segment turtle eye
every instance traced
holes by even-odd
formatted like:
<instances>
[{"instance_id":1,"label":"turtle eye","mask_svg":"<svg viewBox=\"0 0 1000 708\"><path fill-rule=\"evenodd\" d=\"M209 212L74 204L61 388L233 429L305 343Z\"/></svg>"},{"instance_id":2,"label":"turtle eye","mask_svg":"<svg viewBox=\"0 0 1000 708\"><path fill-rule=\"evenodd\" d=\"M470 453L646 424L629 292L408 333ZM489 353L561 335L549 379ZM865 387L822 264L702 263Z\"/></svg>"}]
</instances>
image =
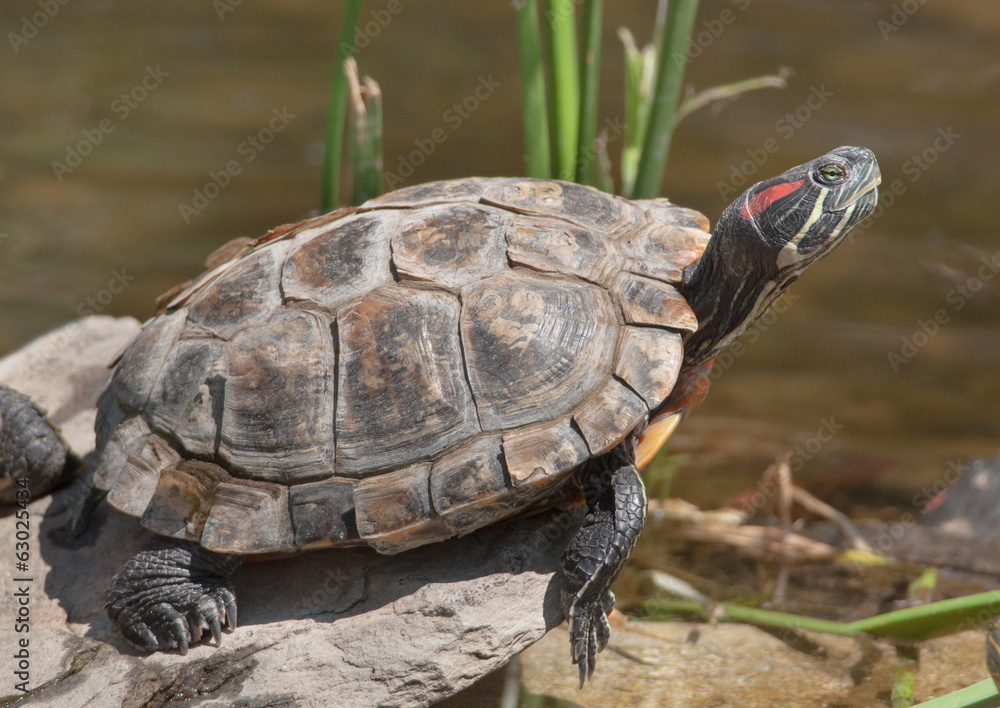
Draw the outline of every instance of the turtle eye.
<instances>
[{"instance_id":1,"label":"turtle eye","mask_svg":"<svg viewBox=\"0 0 1000 708\"><path fill-rule=\"evenodd\" d=\"M833 185L842 181L846 176L846 170L842 165L835 163L829 163L819 167L817 171L819 180L826 185Z\"/></svg>"}]
</instances>

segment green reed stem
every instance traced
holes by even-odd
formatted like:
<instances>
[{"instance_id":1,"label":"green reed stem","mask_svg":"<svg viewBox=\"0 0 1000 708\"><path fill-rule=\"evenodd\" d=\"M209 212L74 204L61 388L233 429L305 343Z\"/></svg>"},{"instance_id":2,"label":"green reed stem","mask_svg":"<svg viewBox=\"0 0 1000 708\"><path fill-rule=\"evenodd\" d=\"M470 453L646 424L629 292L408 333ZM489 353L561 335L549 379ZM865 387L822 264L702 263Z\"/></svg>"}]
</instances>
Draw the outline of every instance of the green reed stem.
<instances>
[{"instance_id":1,"label":"green reed stem","mask_svg":"<svg viewBox=\"0 0 1000 708\"><path fill-rule=\"evenodd\" d=\"M555 135L554 140L556 147L556 178L572 181L576 174L575 165L578 142L580 94L575 29L575 13L573 0L546 0L546 24L548 31L548 47L550 60L552 99Z\"/></svg>"},{"instance_id":2,"label":"green reed stem","mask_svg":"<svg viewBox=\"0 0 1000 708\"><path fill-rule=\"evenodd\" d=\"M524 125L526 173L528 177L545 178L551 177L551 166L548 116L544 70L541 55L541 43L536 0L521 0L516 5L516 17L521 78L523 119Z\"/></svg>"},{"instance_id":3,"label":"green reed stem","mask_svg":"<svg viewBox=\"0 0 1000 708\"><path fill-rule=\"evenodd\" d=\"M351 180L351 205L358 205L380 194L382 183L382 96L378 84L368 76L359 81L355 61L350 58L347 63L349 80L350 116L347 141Z\"/></svg>"},{"instance_id":4,"label":"green reed stem","mask_svg":"<svg viewBox=\"0 0 1000 708\"><path fill-rule=\"evenodd\" d=\"M656 86L654 91L648 129L645 139L633 196L641 199L654 198L659 195L671 140L687 57L687 52L698 7L698 0L672 0L669 5L663 45L658 48Z\"/></svg>"},{"instance_id":5,"label":"green reed stem","mask_svg":"<svg viewBox=\"0 0 1000 708\"><path fill-rule=\"evenodd\" d=\"M332 80L327 114L325 144L326 148L321 178L321 190L320 203L321 211L325 212L335 207L339 199L340 175L347 102L347 78L344 71L344 61L354 53L354 39L359 21L363 0L347 0L341 27L341 31L337 51L337 59Z\"/></svg>"},{"instance_id":6,"label":"green reed stem","mask_svg":"<svg viewBox=\"0 0 1000 708\"><path fill-rule=\"evenodd\" d=\"M577 155L576 182L583 184L597 184L595 168L598 157L595 145L597 134L597 124L599 89L601 37L602 33L603 0L584 0L582 14L582 49L580 73L582 80L580 103L579 144Z\"/></svg>"}]
</instances>

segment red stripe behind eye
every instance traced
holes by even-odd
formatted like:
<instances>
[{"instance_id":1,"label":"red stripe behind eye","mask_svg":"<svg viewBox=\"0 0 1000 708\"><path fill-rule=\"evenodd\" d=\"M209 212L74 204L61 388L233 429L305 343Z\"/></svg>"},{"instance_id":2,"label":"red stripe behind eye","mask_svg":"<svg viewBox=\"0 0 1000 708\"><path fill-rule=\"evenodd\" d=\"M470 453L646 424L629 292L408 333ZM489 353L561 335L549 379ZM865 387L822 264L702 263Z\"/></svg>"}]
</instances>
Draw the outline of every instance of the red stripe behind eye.
<instances>
[{"instance_id":1,"label":"red stripe behind eye","mask_svg":"<svg viewBox=\"0 0 1000 708\"><path fill-rule=\"evenodd\" d=\"M756 217L775 201L790 194L801 186L804 182L804 178L794 182L775 185L767 189L756 195L744 205L741 212L743 217L748 220L752 219Z\"/></svg>"}]
</instances>

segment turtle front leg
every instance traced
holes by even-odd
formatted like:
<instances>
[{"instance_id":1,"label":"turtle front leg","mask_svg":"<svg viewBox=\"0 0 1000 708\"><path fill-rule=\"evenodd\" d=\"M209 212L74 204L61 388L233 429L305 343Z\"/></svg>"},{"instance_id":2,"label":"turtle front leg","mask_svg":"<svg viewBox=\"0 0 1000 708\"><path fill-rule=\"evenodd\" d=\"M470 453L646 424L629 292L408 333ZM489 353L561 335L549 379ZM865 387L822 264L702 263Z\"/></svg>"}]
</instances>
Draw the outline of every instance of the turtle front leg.
<instances>
[{"instance_id":1,"label":"turtle front leg","mask_svg":"<svg viewBox=\"0 0 1000 708\"><path fill-rule=\"evenodd\" d=\"M237 627L237 611L232 579L243 561L243 556L222 554L209 551L194 543L158 538L132 556L115 574L105 602L105 609L116 628L132 643L149 651L178 648L185 655L189 645L201 641L202 630L210 629L217 645L221 643L221 627L223 623L231 630Z\"/></svg>"},{"instance_id":2,"label":"turtle front leg","mask_svg":"<svg viewBox=\"0 0 1000 708\"><path fill-rule=\"evenodd\" d=\"M39 498L61 483L70 479L77 467L77 460L57 431L46 420L44 411L36 407L28 397L4 385L0 385L0 501L12 503L17 499L25 498L27 494L17 495L17 489L27 489L32 499Z\"/></svg>"},{"instance_id":3,"label":"turtle front leg","mask_svg":"<svg viewBox=\"0 0 1000 708\"><path fill-rule=\"evenodd\" d=\"M581 479L588 506L586 521L570 542L562 558L564 581L561 599L564 612L569 624L572 662L579 666L581 688L594 671L597 653L604 649L611 634L607 616L614 607L614 596L609 589L619 574L643 527L646 514L646 496L644 486L634 462L631 442L627 440L613 450L589 463Z\"/></svg>"}]
</instances>

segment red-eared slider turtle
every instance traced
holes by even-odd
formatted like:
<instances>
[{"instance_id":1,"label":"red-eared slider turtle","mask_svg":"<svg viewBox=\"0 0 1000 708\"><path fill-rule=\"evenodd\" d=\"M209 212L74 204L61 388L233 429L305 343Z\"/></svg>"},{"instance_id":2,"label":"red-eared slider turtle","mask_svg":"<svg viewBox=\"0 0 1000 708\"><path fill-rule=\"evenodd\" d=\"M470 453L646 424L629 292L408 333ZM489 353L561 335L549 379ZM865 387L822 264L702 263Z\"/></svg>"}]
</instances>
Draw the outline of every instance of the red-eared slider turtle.
<instances>
[{"instance_id":1,"label":"red-eared slider turtle","mask_svg":"<svg viewBox=\"0 0 1000 708\"><path fill-rule=\"evenodd\" d=\"M98 405L97 444L102 459L93 481L115 508L137 517L158 538L126 562L113 579L105 607L126 638L151 651L187 647L209 629L219 642L222 624L237 625L232 577L246 555L365 544L390 554L475 531L553 496L583 491L590 512L564 552L562 605L570 626L572 659L585 679L609 636L610 588L645 523L646 496L638 470L704 394L711 360L766 309L805 268L835 247L876 206L879 169L869 149L843 147L750 188L725 210L711 239L704 216L662 200L629 201L583 186L550 180L474 178L415 186L272 232L253 243L233 245L212 259L210 270L169 299L124 352Z\"/></svg>"}]
</instances>

